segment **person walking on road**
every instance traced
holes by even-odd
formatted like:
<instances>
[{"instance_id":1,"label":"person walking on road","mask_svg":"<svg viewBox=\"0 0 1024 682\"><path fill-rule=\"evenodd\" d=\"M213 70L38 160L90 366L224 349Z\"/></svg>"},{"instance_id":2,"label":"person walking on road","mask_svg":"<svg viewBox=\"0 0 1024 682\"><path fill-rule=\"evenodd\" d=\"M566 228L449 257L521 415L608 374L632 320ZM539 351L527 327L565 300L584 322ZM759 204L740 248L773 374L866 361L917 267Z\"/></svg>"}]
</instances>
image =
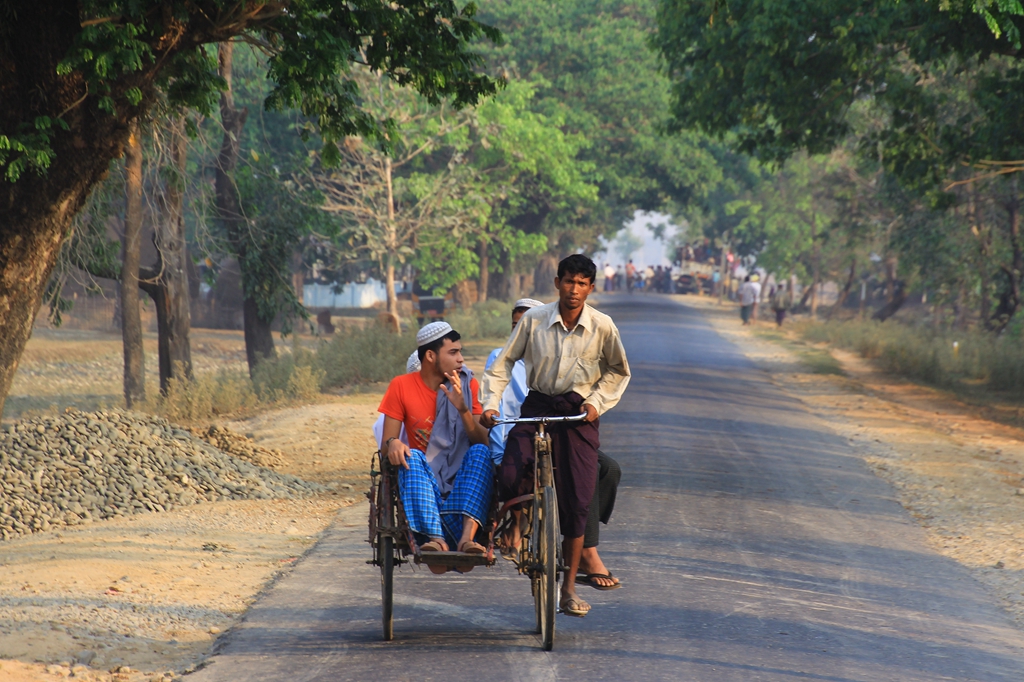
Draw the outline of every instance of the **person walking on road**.
<instances>
[{"instance_id":1,"label":"person walking on road","mask_svg":"<svg viewBox=\"0 0 1024 682\"><path fill-rule=\"evenodd\" d=\"M757 318L758 305L761 299L762 287L760 281L760 277L756 272L750 275L750 284L753 290L753 299L751 309L750 320L752 324L756 324Z\"/></svg>"},{"instance_id":2,"label":"person walking on road","mask_svg":"<svg viewBox=\"0 0 1024 682\"><path fill-rule=\"evenodd\" d=\"M610 292L614 289L615 269L608 263L606 263L603 270L604 278L604 293Z\"/></svg>"},{"instance_id":3,"label":"person walking on road","mask_svg":"<svg viewBox=\"0 0 1024 682\"><path fill-rule=\"evenodd\" d=\"M528 309L489 370L485 371L482 387L484 400L483 425L491 427L516 362L523 358L530 390L521 408L522 417L586 414L584 421L550 425L548 432L552 439L552 456L566 569L562 583L560 607L568 615L585 616L592 607L576 594L576 579L580 564L591 503L598 478L599 416L619 403L631 375L619 332L610 317L586 304L587 297L593 292L597 266L587 257L577 253L560 261L554 284L560 297L556 302ZM524 423L513 428L509 434L498 478L500 499L509 500L534 491L533 471L534 457L532 442L536 428ZM505 539L507 547L519 545L518 528L514 523L511 536Z\"/></svg>"},{"instance_id":4,"label":"person walking on road","mask_svg":"<svg viewBox=\"0 0 1024 682\"><path fill-rule=\"evenodd\" d=\"M778 328L782 326L787 312L792 305L792 294L789 288L789 282L784 282L776 285L770 297L770 304L772 309L775 313L776 320Z\"/></svg>"},{"instance_id":5,"label":"person walking on road","mask_svg":"<svg viewBox=\"0 0 1024 682\"><path fill-rule=\"evenodd\" d=\"M753 286L750 275L747 275L739 288L738 294L741 306L740 311L741 320L743 325L750 325L751 317L757 291Z\"/></svg>"}]
</instances>

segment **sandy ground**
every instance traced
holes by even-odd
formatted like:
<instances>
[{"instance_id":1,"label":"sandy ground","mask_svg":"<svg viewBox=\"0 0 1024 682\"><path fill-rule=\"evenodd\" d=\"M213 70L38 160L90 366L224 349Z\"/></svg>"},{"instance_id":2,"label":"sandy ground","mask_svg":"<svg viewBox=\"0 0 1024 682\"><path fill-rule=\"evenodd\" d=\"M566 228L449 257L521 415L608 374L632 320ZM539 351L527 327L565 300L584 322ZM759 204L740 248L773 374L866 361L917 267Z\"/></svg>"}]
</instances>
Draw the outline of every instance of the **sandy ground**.
<instances>
[{"instance_id":1,"label":"sandy ground","mask_svg":"<svg viewBox=\"0 0 1024 682\"><path fill-rule=\"evenodd\" d=\"M366 523L362 513L352 506L363 499L374 444L371 430L385 386L369 386L343 396L323 396L320 403L267 411L245 419L221 420L219 424L283 454L285 460L276 470L333 487L331 493L314 500L220 502L35 535L0 544L0 681L35 682L64 678L106 680L172 680L197 666L211 651L219 635L232 627L264 588L301 558L327 526L345 514L343 523ZM4 420L71 407L93 409L121 404L121 345L117 335L73 330L37 330L25 352ZM244 343L240 332L193 330L193 356L197 372L245 368ZM503 342L497 339L466 344L467 365L481 373L488 352ZM149 388L156 391L155 339L147 338Z\"/></svg>"},{"instance_id":2,"label":"sandy ground","mask_svg":"<svg viewBox=\"0 0 1024 682\"><path fill-rule=\"evenodd\" d=\"M220 502L34 535L0 544L0 680L18 682L59 679L134 680L175 679L207 657L218 635L234 625L263 588L297 562L341 511L361 500L373 446L370 430L381 391L324 397L324 403L278 410L224 425L265 445L282 449L285 461L277 470L333 486L333 492L313 500ZM6 418L75 406L88 409L121 403L121 346L117 335L78 331L37 330L24 356ZM240 332L193 330L193 357L198 372L229 368L244 369L244 343ZM155 340L147 339L150 367L155 370ZM156 374L149 371L150 390L156 390Z\"/></svg>"},{"instance_id":3,"label":"sandy ground","mask_svg":"<svg viewBox=\"0 0 1024 682\"><path fill-rule=\"evenodd\" d=\"M742 348L779 387L800 398L844 436L876 474L893 485L901 503L924 528L934 550L966 566L994 595L1020 627L1024 627L1024 511L1024 431L985 418L983 409L962 403L953 395L889 376L854 354L817 345L812 348L831 353L841 366L842 375L814 373L798 357L809 346L790 332L782 342L767 339L776 336L774 322L761 322L754 328L741 327L737 308L731 304L720 307L708 298L681 296L677 299L705 310L714 327Z\"/></svg>"},{"instance_id":4,"label":"sandy ground","mask_svg":"<svg viewBox=\"0 0 1024 682\"><path fill-rule=\"evenodd\" d=\"M207 504L160 514L148 514L56 532L41 533L0 545L0 610L4 615L0 631L2 657L68 667L80 661L99 671L125 666L146 673L145 680L161 672L187 670L203 660L217 634L231 627L265 583L294 563L313 543L340 506L337 498L299 501L242 501ZM38 668L19 679L47 679ZM0 667L0 679L14 679L5 668Z\"/></svg>"},{"instance_id":5,"label":"sandy ground","mask_svg":"<svg viewBox=\"0 0 1024 682\"><path fill-rule=\"evenodd\" d=\"M299 560L340 512L345 523L363 523L355 505L362 499L374 445L370 431L384 386L374 386L343 396L325 396L320 403L275 410L221 424L285 455L281 471L332 486L332 493L313 500L221 502L35 535L0 544L0 681L36 682L63 678L136 681L175 679L208 656L218 636L234 625L259 593ZM832 423L879 476L893 483L905 508L925 527L935 550L968 566L1024 627L1024 531L1019 520L1024 507L1024 432L991 421L949 395L886 376L855 356L835 351L844 375L817 374L799 358L806 347L794 338L769 340L758 331L772 328L765 322L753 330L741 327L733 305L719 306L707 298L685 296L677 299L704 309L717 329L736 343L778 384ZM6 418L71 405L88 408L120 402L120 340L114 335L58 330L37 334L28 346ZM196 330L192 338L197 370L245 366L241 333ZM488 352L502 340L466 343L467 364L479 374Z\"/></svg>"},{"instance_id":6,"label":"sandy ground","mask_svg":"<svg viewBox=\"0 0 1024 682\"><path fill-rule=\"evenodd\" d=\"M123 350L120 334L105 332L36 328L23 355L4 409L4 422L23 416L61 410L69 406L90 410L123 405ZM193 329L191 335L193 364L197 373L221 370L246 370L246 363L242 333L237 331ZM154 395L158 389L157 340L154 334L145 334L144 340L147 395Z\"/></svg>"}]
</instances>

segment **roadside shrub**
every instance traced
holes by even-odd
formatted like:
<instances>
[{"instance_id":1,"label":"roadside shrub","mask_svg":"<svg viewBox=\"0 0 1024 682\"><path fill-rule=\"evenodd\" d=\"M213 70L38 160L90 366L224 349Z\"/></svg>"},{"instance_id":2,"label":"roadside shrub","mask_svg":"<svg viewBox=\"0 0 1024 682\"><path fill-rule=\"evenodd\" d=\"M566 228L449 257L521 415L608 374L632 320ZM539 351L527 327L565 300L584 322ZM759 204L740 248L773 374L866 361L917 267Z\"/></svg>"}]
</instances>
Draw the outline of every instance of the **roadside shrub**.
<instances>
[{"instance_id":1,"label":"roadside shrub","mask_svg":"<svg viewBox=\"0 0 1024 682\"><path fill-rule=\"evenodd\" d=\"M295 400L310 400L321 391L325 373L319 366L319 358L312 352L296 347L289 353L282 354L276 358L264 360L258 363L253 372L252 383L261 402L268 403Z\"/></svg>"},{"instance_id":2,"label":"roadside shrub","mask_svg":"<svg viewBox=\"0 0 1024 682\"><path fill-rule=\"evenodd\" d=\"M455 330L468 340L503 338L508 338L511 327L511 316L512 304L504 301L490 300L473 305L470 309L454 312L446 318Z\"/></svg>"},{"instance_id":3,"label":"roadside shrub","mask_svg":"<svg viewBox=\"0 0 1024 682\"><path fill-rule=\"evenodd\" d=\"M324 389L368 383L386 382L404 370L409 353L415 348L414 336L394 334L375 324L364 326L354 325L337 332L330 341L322 343L313 351L294 343L290 352L282 352L278 357L261 361L255 368L251 377L244 371L224 371L197 375L193 381L170 380L166 394L149 398L145 409L177 423L190 424L206 422L219 415L239 414L290 402L315 400Z\"/></svg>"},{"instance_id":4,"label":"roadside shrub","mask_svg":"<svg viewBox=\"0 0 1024 682\"><path fill-rule=\"evenodd\" d=\"M992 389L1024 394L1024 351L1017 340L1005 337L1000 338L979 330L952 332L912 326L896 322L880 323L871 320L806 324L800 331L805 340L824 342L854 351L863 357L874 360L886 371L947 389L965 381L985 382Z\"/></svg>"},{"instance_id":5,"label":"roadside shrub","mask_svg":"<svg viewBox=\"0 0 1024 682\"><path fill-rule=\"evenodd\" d=\"M197 376L193 381L174 379L169 380L166 396L158 394L148 400L148 411L157 414L177 423L194 423L208 420L211 416L241 412L256 407L259 401L251 381L246 373L238 371L225 371Z\"/></svg>"},{"instance_id":6,"label":"roadside shrub","mask_svg":"<svg viewBox=\"0 0 1024 682\"><path fill-rule=\"evenodd\" d=\"M320 346L316 353L316 363L311 365L323 371L322 387L338 387L348 385L389 381L393 377L404 371L408 356L415 348L415 336L394 334L377 325L369 325L363 329L351 328L335 333L331 340Z\"/></svg>"},{"instance_id":7,"label":"roadside shrub","mask_svg":"<svg viewBox=\"0 0 1024 682\"><path fill-rule=\"evenodd\" d=\"M321 391L321 387L326 373L322 370L307 366L296 366L289 379L286 393L294 400L308 401L314 399Z\"/></svg>"}]
</instances>

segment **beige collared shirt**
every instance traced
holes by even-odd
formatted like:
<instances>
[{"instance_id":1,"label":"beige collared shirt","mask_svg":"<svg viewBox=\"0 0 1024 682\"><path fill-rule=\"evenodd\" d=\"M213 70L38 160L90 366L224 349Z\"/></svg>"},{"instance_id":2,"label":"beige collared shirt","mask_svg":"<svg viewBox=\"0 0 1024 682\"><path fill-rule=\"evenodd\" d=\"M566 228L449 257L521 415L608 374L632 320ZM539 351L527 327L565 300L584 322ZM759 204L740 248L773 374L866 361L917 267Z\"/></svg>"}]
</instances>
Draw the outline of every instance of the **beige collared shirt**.
<instances>
[{"instance_id":1,"label":"beige collared shirt","mask_svg":"<svg viewBox=\"0 0 1024 682\"><path fill-rule=\"evenodd\" d=\"M515 362L524 359L529 389L553 396L573 391L584 397L584 403L592 405L600 416L618 403L629 381L630 372L618 330L609 316L585 305L575 329L568 330L562 320L557 301L528 310L522 317L490 369L485 372L481 384L484 410L497 410Z\"/></svg>"}]
</instances>

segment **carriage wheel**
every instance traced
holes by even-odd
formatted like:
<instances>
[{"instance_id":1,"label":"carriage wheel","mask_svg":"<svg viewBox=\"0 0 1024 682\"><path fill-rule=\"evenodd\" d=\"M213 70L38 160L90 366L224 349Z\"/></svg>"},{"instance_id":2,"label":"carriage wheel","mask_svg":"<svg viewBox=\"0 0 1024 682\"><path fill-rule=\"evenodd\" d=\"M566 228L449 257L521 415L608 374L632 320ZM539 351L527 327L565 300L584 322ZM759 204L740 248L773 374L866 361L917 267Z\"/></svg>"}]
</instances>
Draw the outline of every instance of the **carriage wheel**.
<instances>
[{"instance_id":1,"label":"carriage wheel","mask_svg":"<svg viewBox=\"0 0 1024 682\"><path fill-rule=\"evenodd\" d=\"M538 582L535 599L543 650L550 652L553 648L555 628L555 617L557 609L557 543L558 539L555 508L556 503L554 489L550 486L545 486L536 505L539 519L539 531L537 540L538 550L536 556L542 570Z\"/></svg>"},{"instance_id":2,"label":"carriage wheel","mask_svg":"<svg viewBox=\"0 0 1024 682\"><path fill-rule=\"evenodd\" d=\"M540 597L540 592L544 581L540 578L532 578L532 590L535 602L536 628L536 634L543 634L543 614L542 601Z\"/></svg>"},{"instance_id":3,"label":"carriage wheel","mask_svg":"<svg viewBox=\"0 0 1024 682\"><path fill-rule=\"evenodd\" d=\"M393 596L394 574L394 539L390 536L379 536L379 555L381 570L382 609L383 639L390 642L393 638Z\"/></svg>"}]
</instances>

